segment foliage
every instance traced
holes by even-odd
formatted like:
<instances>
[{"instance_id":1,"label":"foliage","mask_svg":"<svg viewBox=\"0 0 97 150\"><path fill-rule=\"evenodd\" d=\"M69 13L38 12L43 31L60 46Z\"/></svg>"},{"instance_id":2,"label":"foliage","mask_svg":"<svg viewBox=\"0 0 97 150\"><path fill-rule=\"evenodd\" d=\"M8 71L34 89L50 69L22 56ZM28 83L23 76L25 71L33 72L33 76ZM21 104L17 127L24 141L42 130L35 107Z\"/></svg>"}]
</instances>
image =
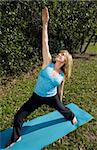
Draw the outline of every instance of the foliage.
<instances>
[{"instance_id":1,"label":"foliage","mask_svg":"<svg viewBox=\"0 0 97 150\"><path fill-rule=\"evenodd\" d=\"M1 23L0 21L1 26L0 39L1 39L0 46L0 76L6 75L7 76L16 74L17 75L25 71L27 72L31 67L32 66L41 63L42 58L41 55L41 33L42 29L41 16L41 11L45 4L46 5L47 5L49 9L50 14L49 27L49 44L52 55L53 54L63 48L68 49L71 53L78 52L80 48L81 48L85 41L88 41L89 37L91 36L93 32L97 34L96 22L96 18L97 2L95 1L60 1L56 0L52 1L51 0L47 0L37 1L39 0L31 1L27 0L25 1L19 0L15 1L11 0L9 1L0 1L1 13L0 11Z\"/></svg>"},{"instance_id":2,"label":"foliage","mask_svg":"<svg viewBox=\"0 0 97 150\"><path fill-rule=\"evenodd\" d=\"M75 52L79 50L81 45L81 44L85 44L81 42L84 40L88 41L89 37L93 32L97 32L96 19L96 12L97 6L95 2L83 1L63 1L59 1L61 2L56 1L56 6L54 2L52 6L50 6L51 19L50 26L52 31L54 31L49 35L53 35L51 36L51 40L53 40L53 44L55 47L56 50L58 45L60 50L60 47L64 47L68 49L72 52ZM56 44L56 40L57 42L58 44Z\"/></svg>"}]
</instances>

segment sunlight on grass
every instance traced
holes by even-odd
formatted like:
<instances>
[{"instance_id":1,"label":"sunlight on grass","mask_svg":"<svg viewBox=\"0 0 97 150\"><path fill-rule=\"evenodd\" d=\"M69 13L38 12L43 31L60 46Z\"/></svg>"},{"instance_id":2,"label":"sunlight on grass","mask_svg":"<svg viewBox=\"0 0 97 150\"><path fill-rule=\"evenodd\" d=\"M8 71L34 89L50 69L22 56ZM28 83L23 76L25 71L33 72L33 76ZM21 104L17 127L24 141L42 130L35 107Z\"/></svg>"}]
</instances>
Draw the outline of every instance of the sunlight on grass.
<instances>
[{"instance_id":1,"label":"sunlight on grass","mask_svg":"<svg viewBox=\"0 0 97 150\"><path fill-rule=\"evenodd\" d=\"M88 46L87 52L91 52L95 53L96 52L97 54L97 41L95 45L93 43L89 43L91 44Z\"/></svg>"}]
</instances>

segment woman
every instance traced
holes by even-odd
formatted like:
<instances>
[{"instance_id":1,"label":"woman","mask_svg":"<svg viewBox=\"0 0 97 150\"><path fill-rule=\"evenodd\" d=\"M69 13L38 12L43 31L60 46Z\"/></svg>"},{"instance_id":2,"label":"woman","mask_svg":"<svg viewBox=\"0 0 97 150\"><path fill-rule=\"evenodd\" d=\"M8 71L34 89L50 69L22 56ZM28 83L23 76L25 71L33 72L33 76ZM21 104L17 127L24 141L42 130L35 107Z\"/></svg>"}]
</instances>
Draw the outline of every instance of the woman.
<instances>
[{"instance_id":1,"label":"woman","mask_svg":"<svg viewBox=\"0 0 97 150\"><path fill-rule=\"evenodd\" d=\"M42 21L43 25L42 38L42 47L43 63L42 68L39 74L37 82L35 86L34 91L32 95L29 99L19 110L14 117L14 121L13 132L10 140L6 146L7 147L8 147L12 146L15 142L20 140L21 138L20 134L23 122L23 119L29 115L30 113L43 104L46 104L54 108L60 112L66 119L71 121L73 125L77 123L77 120L73 112L68 108L64 106L61 102L62 101L63 89L65 80L69 79L71 74L72 62L72 57L69 53L69 52L65 50L61 50L55 59L55 63L52 62L52 58L49 51L48 40L48 36L47 29L48 25L49 15L47 7L45 7L42 11Z\"/></svg>"}]
</instances>

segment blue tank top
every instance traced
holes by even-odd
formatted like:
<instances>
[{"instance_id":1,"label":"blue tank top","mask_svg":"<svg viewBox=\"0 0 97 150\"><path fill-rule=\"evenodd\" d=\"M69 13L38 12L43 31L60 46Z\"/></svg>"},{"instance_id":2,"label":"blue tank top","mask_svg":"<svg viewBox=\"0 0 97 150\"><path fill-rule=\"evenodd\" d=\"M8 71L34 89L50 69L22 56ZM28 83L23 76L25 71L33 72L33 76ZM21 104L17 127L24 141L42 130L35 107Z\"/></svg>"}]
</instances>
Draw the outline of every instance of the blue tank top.
<instances>
[{"instance_id":1,"label":"blue tank top","mask_svg":"<svg viewBox=\"0 0 97 150\"><path fill-rule=\"evenodd\" d=\"M62 82L64 77L64 74L61 70L61 73L55 76L52 76L52 73L54 69L54 63L52 63L48 64L44 69L41 69L41 70L38 77L36 84L34 88L34 92L38 95L44 97L49 97L53 96L57 94L57 88L61 83Z\"/></svg>"}]
</instances>

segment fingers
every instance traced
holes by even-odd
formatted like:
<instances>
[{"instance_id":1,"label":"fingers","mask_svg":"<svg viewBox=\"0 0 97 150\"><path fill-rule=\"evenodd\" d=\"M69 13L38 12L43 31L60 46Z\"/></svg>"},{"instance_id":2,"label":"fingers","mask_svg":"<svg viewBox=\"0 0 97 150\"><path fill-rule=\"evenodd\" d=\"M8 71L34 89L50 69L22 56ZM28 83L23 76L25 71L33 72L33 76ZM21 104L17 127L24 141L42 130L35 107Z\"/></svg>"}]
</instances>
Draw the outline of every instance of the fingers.
<instances>
[{"instance_id":1,"label":"fingers","mask_svg":"<svg viewBox=\"0 0 97 150\"><path fill-rule=\"evenodd\" d=\"M42 8L42 15L46 14L47 17L48 13L48 8L46 6L43 10Z\"/></svg>"},{"instance_id":2,"label":"fingers","mask_svg":"<svg viewBox=\"0 0 97 150\"><path fill-rule=\"evenodd\" d=\"M43 10L46 11L48 11L48 8L45 6Z\"/></svg>"},{"instance_id":3,"label":"fingers","mask_svg":"<svg viewBox=\"0 0 97 150\"><path fill-rule=\"evenodd\" d=\"M47 23L49 19L49 15L48 8L46 6L43 10L42 8L42 19L43 23Z\"/></svg>"}]
</instances>

